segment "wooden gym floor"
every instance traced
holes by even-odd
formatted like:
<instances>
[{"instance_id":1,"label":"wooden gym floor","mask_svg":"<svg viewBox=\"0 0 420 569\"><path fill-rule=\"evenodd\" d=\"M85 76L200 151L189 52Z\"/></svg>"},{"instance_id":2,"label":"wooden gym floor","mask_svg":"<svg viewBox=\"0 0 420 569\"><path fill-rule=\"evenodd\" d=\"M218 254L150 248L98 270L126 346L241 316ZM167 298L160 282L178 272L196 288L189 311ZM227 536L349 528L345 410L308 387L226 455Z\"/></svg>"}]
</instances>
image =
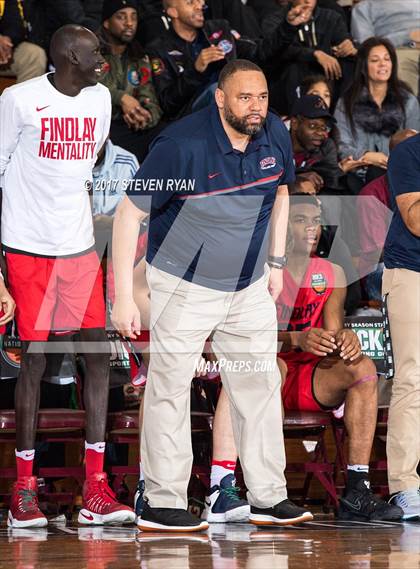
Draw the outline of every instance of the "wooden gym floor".
<instances>
[{"instance_id":1,"label":"wooden gym floor","mask_svg":"<svg viewBox=\"0 0 420 569\"><path fill-rule=\"evenodd\" d=\"M79 527L62 523L52 523L46 528L29 530L0 527L0 569L313 569L420 569L420 522L403 523L370 523L340 522L321 516L316 521L304 524L298 527L259 529L247 524L213 524L207 533L185 536L173 536L139 533L135 527Z\"/></svg>"}]
</instances>

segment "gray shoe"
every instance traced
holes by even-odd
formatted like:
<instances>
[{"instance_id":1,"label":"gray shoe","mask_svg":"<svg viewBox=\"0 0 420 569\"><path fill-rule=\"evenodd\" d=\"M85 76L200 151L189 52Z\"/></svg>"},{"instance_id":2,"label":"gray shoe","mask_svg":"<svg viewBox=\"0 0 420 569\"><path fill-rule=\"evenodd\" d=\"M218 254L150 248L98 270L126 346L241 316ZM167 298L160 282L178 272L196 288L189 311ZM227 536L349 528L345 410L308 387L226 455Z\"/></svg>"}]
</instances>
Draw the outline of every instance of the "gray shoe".
<instances>
[{"instance_id":1,"label":"gray shoe","mask_svg":"<svg viewBox=\"0 0 420 569\"><path fill-rule=\"evenodd\" d=\"M396 494L390 499L390 503L399 506L404 511L403 520L412 520L420 517L420 489L409 489L411 490L402 491Z\"/></svg>"}]
</instances>

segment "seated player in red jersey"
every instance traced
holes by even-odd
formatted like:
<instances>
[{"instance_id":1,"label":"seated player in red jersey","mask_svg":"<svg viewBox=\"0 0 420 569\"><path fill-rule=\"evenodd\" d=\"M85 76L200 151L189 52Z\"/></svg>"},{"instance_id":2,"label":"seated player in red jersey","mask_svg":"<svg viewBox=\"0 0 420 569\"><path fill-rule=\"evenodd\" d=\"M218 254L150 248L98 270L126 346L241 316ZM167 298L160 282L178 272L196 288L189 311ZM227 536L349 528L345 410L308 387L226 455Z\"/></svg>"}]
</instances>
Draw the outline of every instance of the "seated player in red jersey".
<instances>
[{"instance_id":1,"label":"seated player in red jersey","mask_svg":"<svg viewBox=\"0 0 420 569\"><path fill-rule=\"evenodd\" d=\"M370 455L376 425L377 409L377 377L375 365L368 357L362 355L359 341L354 331L344 328L344 304L346 293L346 284L343 270L338 266L314 255L321 233L321 208L317 198L308 194L295 194L290 198L289 235L291 244L287 265L283 270L284 276L283 290L276 303L279 326L280 357L288 368L282 389L284 409L308 411L331 410L345 403L344 419L349 439L349 450L348 479L344 495L340 500L338 516L343 519L386 520L400 520L402 511L376 498L371 491L368 476Z\"/></svg>"}]
</instances>

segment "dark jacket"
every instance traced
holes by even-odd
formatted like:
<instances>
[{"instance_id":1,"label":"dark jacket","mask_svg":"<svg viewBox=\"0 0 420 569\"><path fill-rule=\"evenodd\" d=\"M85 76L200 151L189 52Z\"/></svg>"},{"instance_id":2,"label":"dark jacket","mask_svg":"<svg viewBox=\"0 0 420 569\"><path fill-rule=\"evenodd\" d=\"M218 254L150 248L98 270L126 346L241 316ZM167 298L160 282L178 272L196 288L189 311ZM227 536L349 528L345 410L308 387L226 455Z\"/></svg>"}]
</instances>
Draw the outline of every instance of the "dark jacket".
<instances>
[{"instance_id":1,"label":"dark jacket","mask_svg":"<svg viewBox=\"0 0 420 569\"><path fill-rule=\"evenodd\" d=\"M241 0L207 0L206 4L207 8L204 13L205 20L222 19L228 20L232 28L242 35L252 38L256 38L261 36L261 31L258 19L253 9L248 6L244 6ZM169 19L165 18L162 4L162 0L139 0L139 5L140 23L137 36L142 45L146 45L151 42L162 33L165 33Z\"/></svg>"},{"instance_id":2,"label":"dark jacket","mask_svg":"<svg viewBox=\"0 0 420 569\"><path fill-rule=\"evenodd\" d=\"M188 112L193 101L207 85L216 80L220 70L227 61L238 58L248 59L260 64L281 51L287 45L294 39L295 29L286 22L282 23L278 30L268 38L255 40L245 38L235 39L230 24L225 20L208 20L205 24L198 37L204 48L214 45L223 47L225 54L225 61L209 65L205 73L198 73L194 67L195 59L191 43L178 36L172 27L164 34L154 40L145 48L151 58L155 84L160 103L166 115L170 118L176 118Z\"/></svg>"},{"instance_id":3,"label":"dark jacket","mask_svg":"<svg viewBox=\"0 0 420 569\"><path fill-rule=\"evenodd\" d=\"M336 46L346 39L351 37L344 19L340 14L332 10L316 7L314 11L312 21L307 24L300 26L293 42L282 54L280 60L283 62L291 62L295 63L304 62L317 62L314 53L317 49L331 55L331 47ZM290 6L285 6L270 14L262 23L263 34L269 34L285 21Z\"/></svg>"},{"instance_id":4,"label":"dark jacket","mask_svg":"<svg viewBox=\"0 0 420 569\"><path fill-rule=\"evenodd\" d=\"M22 0L8 0L5 2L0 2L0 34L10 37L15 47L24 40L26 36L27 26L24 15Z\"/></svg>"},{"instance_id":5,"label":"dark jacket","mask_svg":"<svg viewBox=\"0 0 420 569\"><path fill-rule=\"evenodd\" d=\"M329 137L317 152L310 152L294 154L296 170L296 174L313 171L320 175L324 181L324 192L328 193L328 190L336 191L345 189L345 182L344 184L345 175L338 165L338 154L335 142Z\"/></svg>"},{"instance_id":6,"label":"dark jacket","mask_svg":"<svg viewBox=\"0 0 420 569\"><path fill-rule=\"evenodd\" d=\"M111 54L105 30L101 28L97 35L100 41L102 54L106 61L101 82L110 90L112 105L112 120L122 119L121 99L124 94L132 96L138 100L142 106L150 112L152 119L146 128L151 128L157 125L162 115L152 79L151 65L148 57L136 39L128 45L125 51L121 56Z\"/></svg>"}]
</instances>

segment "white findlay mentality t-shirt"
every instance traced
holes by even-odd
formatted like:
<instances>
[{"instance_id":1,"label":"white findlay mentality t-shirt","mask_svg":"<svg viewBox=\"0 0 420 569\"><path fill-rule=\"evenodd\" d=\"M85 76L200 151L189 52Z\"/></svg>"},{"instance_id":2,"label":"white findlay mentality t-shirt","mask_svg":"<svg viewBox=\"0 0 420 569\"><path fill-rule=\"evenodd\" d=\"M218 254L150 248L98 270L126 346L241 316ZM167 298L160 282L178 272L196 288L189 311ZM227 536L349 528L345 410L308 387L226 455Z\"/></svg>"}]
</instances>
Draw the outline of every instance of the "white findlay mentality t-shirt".
<instances>
[{"instance_id":1,"label":"white findlay mentality t-shirt","mask_svg":"<svg viewBox=\"0 0 420 569\"><path fill-rule=\"evenodd\" d=\"M94 245L93 225L88 191L98 152L108 136L111 116L111 100L109 90L101 84L85 88L75 97L64 95L53 87L46 74L6 89L0 98L0 177L3 176L2 231L2 242L5 246L38 255L59 256L75 254L85 251Z\"/></svg>"}]
</instances>

